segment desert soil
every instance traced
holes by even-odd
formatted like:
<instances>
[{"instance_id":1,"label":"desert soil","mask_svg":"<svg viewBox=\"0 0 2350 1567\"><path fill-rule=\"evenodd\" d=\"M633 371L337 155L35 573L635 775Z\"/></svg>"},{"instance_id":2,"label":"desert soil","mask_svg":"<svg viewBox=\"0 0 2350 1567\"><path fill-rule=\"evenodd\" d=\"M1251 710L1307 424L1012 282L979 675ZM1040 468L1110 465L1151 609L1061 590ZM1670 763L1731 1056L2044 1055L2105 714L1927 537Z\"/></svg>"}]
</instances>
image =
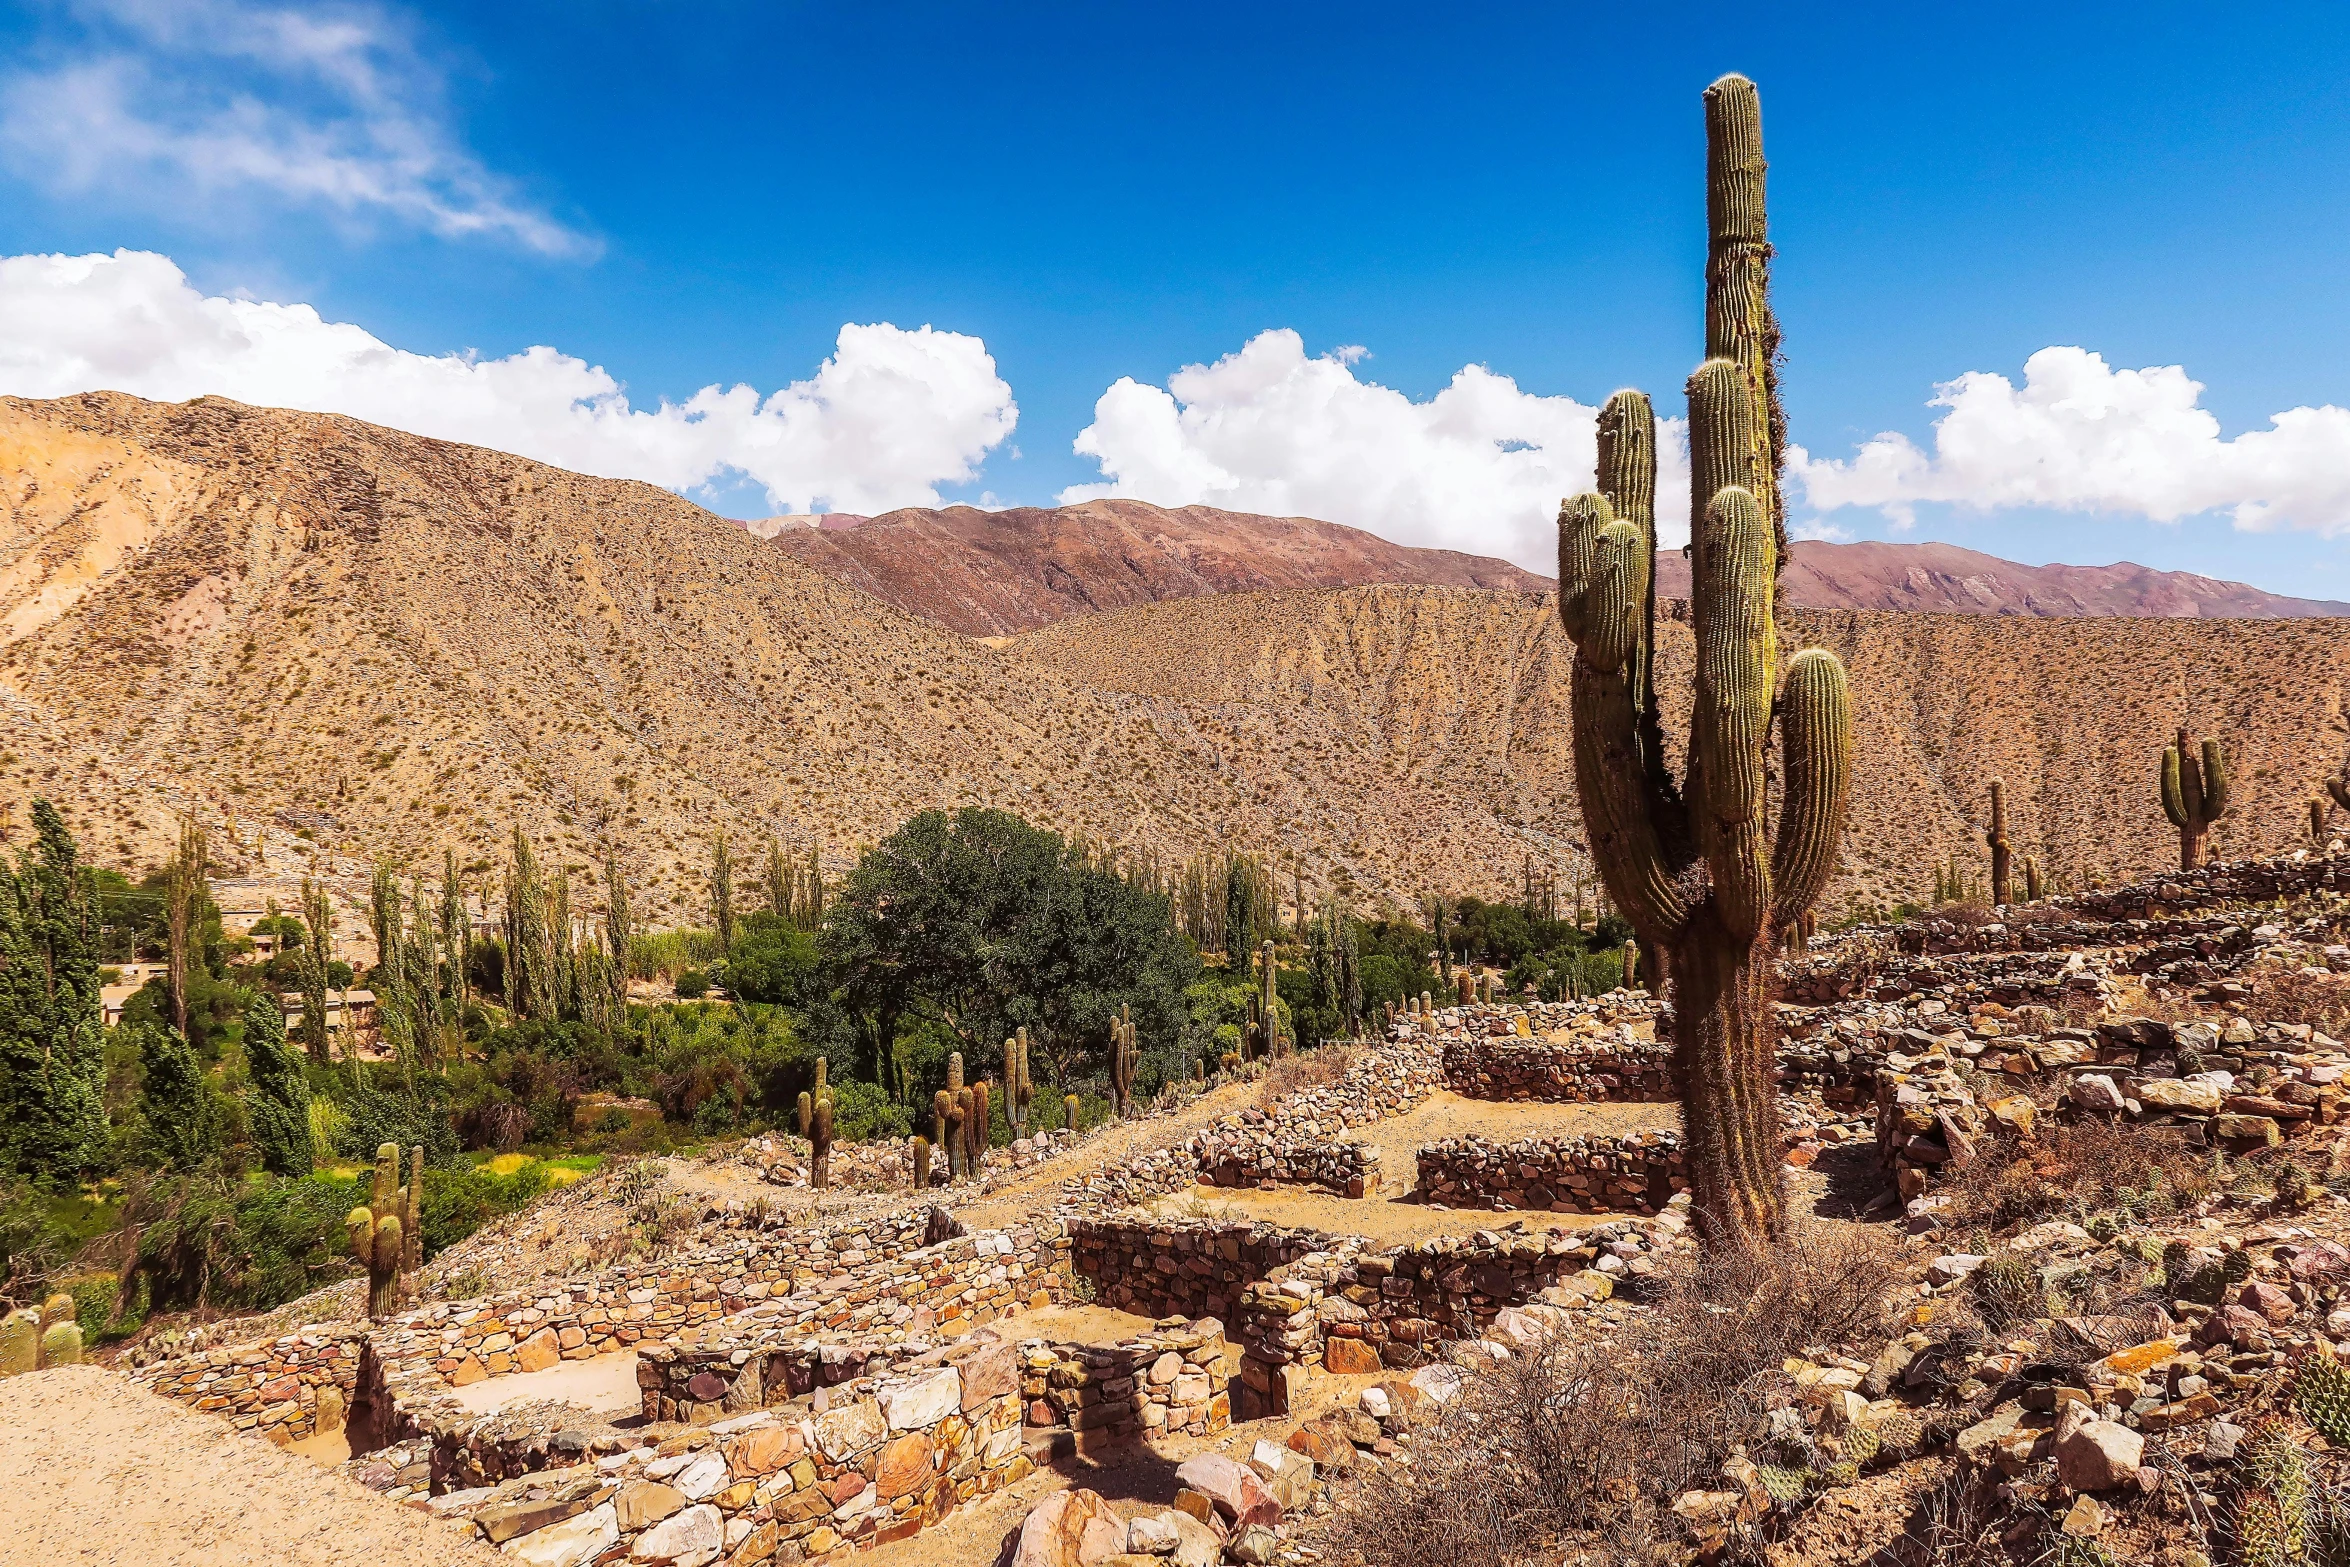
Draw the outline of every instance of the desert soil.
<instances>
[{"instance_id":1,"label":"desert soil","mask_svg":"<svg viewBox=\"0 0 2350 1567\"><path fill-rule=\"evenodd\" d=\"M142 1567L344 1567L365 1562L370 1567L501 1567L507 1560L470 1542L471 1527L436 1523L239 1432L216 1417L170 1404L93 1365L29 1373L0 1382L0 1533L0 1556L21 1563L138 1564Z\"/></svg>"},{"instance_id":2,"label":"desert soil","mask_svg":"<svg viewBox=\"0 0 2350 1567\"><path fill-rule=\"evenodd\" d=\"M559 1399L599 1413L641 1408L641 1396L636 1377L636 1353L632 1350L575 1361L561 1362L544 1370L497 1377L453 1389L454 1397L469 1409L487 1414L524 1399Z\"/></svg>"}]
</instances>

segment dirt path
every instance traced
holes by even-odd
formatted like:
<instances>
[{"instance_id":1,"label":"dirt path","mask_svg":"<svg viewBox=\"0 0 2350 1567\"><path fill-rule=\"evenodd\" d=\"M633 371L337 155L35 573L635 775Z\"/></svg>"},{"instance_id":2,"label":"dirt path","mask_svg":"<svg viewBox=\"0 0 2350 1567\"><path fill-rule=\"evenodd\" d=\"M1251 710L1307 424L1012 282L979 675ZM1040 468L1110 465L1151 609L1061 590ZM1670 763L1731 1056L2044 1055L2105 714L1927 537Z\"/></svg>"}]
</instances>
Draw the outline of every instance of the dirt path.
<instances>
[{"instance_id":1,"label":"dirt path","mask_svg":"<svg viewBox=\"0 0 2350 1567\"><path fill-rule=\"evenodd\" d=\"M471 1410L487 1414L523 1399L559 1399L601 1414L641 1408L641 1394L636 1378L636 1353L630 1350L576 1361L565 1361L543 1370L496 1377L452 1389L454 1398Z\"/></svg>"},{"instance_id":2,"label":"dirt path","mask_svg":"<svg viewBox=\"0 0 2350 1567\"><path fill-rule=\"evenodd\" d=\"M1145 1152L1176 1144L1223 1116L1237 1112L1257 1099L1258 1084L1242 1082L1226 1084L1199 1095L1172 1116L1147 1118L1110 1127L1068 1156L1047 1161L988 1193L983 1199L955 1209L958 1216L974 1229L1006 1226L1032 1216L1041 1208L1049 1208L1064 1181L1119 1163Z\"/></svg>"},{"instance_id":3,"label":"dirt path","mask_svg":"<svg viewBox=\"0 0 2350 1567\"><path fill-rule=\"evenodd\" d=\"M0 1557L22 1563L135 1564L146 1567L438 1567L511 1567L510 1560L473 1543L470 1529L432 1521L235 1430L224 1421L156 1399L102 1368L81 1365L0 1380L0 1541Z\"/></svg>"}]
</instances>

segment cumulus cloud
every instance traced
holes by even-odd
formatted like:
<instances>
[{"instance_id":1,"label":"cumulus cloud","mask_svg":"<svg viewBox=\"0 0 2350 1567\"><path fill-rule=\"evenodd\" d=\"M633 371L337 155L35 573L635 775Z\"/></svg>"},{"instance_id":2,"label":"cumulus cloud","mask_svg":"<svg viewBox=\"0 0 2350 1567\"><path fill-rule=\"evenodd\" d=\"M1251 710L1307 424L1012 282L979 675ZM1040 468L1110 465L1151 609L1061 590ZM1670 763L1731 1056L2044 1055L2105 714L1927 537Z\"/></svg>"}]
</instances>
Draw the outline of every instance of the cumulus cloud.
<instances>
[{"instance_id":1,"label":"cumulus cloud","mask_svg":"<svg viewBox=\"0 0 2350 1567\"><path fill-rule=\"evenodd\" d=\"M1849 507L1876 508L1906 527L1919 503L1942 503L1978 510L2029 508L2139 516L2162 522L2223 510L2243 530L2298 529L2330 536L2350 530L2350 409L2303 406L2272 416L2269 426L2224 439L2217 418L2198 405L2203 387L2178 366L2119 371L2078 347L2048 347L2028 358L2021 389L2002 375L1974 371L1939 386L1931 405L1949 410L1936 421L1930 454L1899 433L1879 434L1847 460L1818 459L1799 449L1790 452L1790 474L1808 505L1821 513Z\"/></svg>"},{"instance_id":2,"label":"cumulus cloud","mask_svg":"<svg viewBox=\"0 0 2350 1567\"><path fill-rule=\"evenodd\" d=\"M356 217L384 217L447 236L494 236L549 254L592 253L595 243L539 210L468 150L449 125L445 76L418 48L412 26L396 11L365 3L301 7L236 0L81 0L67 12L79 29L72 39L51 39L36 63L1 78L0 151L18 174L63 194L133 195L150 204L211 205L230 194L255 192Z\"/></svg>"},{"instance_id":3,"label":"cumulus cloud","mask_svg":"<svg viewBox=\"0 0 2350 1567\"><path fill-rule=\"evenodd\" d=\"M1592 487L1596 456L1596 409L1564 396L1535 396L1482 366L1466 366L1425 403L1357 376L1358 347L1308 357L1298 332L1267 330L1212 365L1188 365L1160 388L1122 377L1102 395L1074 450L1097 461L1109 482L1076 486L1060 493L1063 504L1110 496L1338 521L1405 543L1500 555L1541 571L1555 569L1555 518L1561 498ZM1686 536L1686 461L1675 422L1660 434L1659 531L1676 545Z\"/></svg>"},{"instance_id":4,"label":"cumulus cloud","mask_svg":"<svg viewBox=\"0 0 2350 1567\"><path fill-rule=\"evenodd\" d=\"M356 325L325 321L314 308L202 295L166 256L121 250L111 255L27 255L0 259L0 392L37 398L108 389L173 402L211 393L255 404L340 413L422 434L499 448L595 475L640 479L683 490L740 474L763 486L777 510L871 512L940 502L937 484L967 482L1018 421L1012 393L980 339L925 326L843 325L834 352L811 377L765 395L746 385L705 387L682 403L638 409L607 370L543 345L491 360L467 354L423 355L391 347Z\"/></svg>"}]
</instances>

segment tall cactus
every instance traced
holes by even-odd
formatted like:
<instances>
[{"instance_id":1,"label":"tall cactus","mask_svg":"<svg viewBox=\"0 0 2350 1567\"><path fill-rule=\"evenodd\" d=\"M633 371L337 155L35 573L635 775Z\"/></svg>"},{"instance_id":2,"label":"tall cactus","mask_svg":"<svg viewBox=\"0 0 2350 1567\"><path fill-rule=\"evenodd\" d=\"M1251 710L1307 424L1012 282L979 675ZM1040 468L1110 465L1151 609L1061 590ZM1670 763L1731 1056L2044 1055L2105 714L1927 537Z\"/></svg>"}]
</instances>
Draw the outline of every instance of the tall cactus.
<instances>
[{"instance_id":1,"label":"tall cactus","mask_svg":"<svg viewBox=\"0 0 2350 1567\"><path fill-rule=\"evenodd\" d=\"M2038 903L2042 899L2044 888L2042 872L2036 857L2026 856L2022 865L2025 881L2026 903Z\"/></svg>"},{"instance_id":2,"label":"tall cactus","mask_svg":"<svg viewBox=\"0 0 2350 1567\"><path fill-rule=\"evenodd\" d=\"M2163 751L2159 789L2165 813L2180 835L2180 862L2182 871L2196 871L2204 862L2209 829L2226 811L2229 799L2223 752L2218 740L2204 740L2200 747L2200 758L2185 726L2177 730L2175 743Z\"/></svg>"},{"instance_id":3,"label":"tall cactus","mask_svg":"<svg viewBox=\"0 0 2350 1567\"><path fill-rule=\"evenodd\" d=\"M2012 902L2011 845L2006 833L2003 781L1994 777L1990 784L1990 818L1985 839L1991 858L1992 900L1994 906L2004 906Z\"/></svg>"},{"instance_id":4,"label":"tall cactus","mask_svg":"<svg viewBox=\"0 0 2350 1567\"><path fill-rule=\"evenodd\" d=\"M829 1187L829 1160L833 1142L834 1098L827 1089L815 1102L812 1115L810 1180L812 1188L821 1190Z\"/></svg>"},{"instance_id":5,"label":"tall cactus","mask_svg":"<svg viewBox=\"0 0 2350 1567\"><path fill-rule=\"evenodd\" d=\"M1696 662L1686 776L1677 787L1666 763L1653 695L1654 413L1641 393L1617 392L1599 416L1598 492L1570 498L1560 509L1560 616L1577 649L1571 703L1577 787L1593 856L1612 901L1638 933L1654 985L1669 992L1697 1222L1709 1248L1740 1248L1783 1234L1786 1221L1773 1076L1772 947L1776 932L1808 910L1833 872L1849 799L1850 700L1841 663L1824 648L1798 651L1780 672L1773 600L1780 557L1776 468L1783 437L1771 380L1778 333L1767 303L1767 245L1759 103L1752 83L1733 74L1707 89L1708 188L1707 359L1688 381L1692 485L1692 599ZM1785 762L1775 840L1766 834L1766 753L1775 715Z\"/></svg>"},{"instance_id":6,"label":"tall cactus","mask_svg":"<svg viewBox=\"0 0 2350 1567\"><path fill-rule=\"evenodd\" d=\"M1121 1016L1112 1020L1109 1071L1113 1115L1121 1120L1131 1114L1131 1096L1137 1052L1134 1027L1126 1013L1129 1009L1122 1008Z\"/></svg>"},{"instance_id":7,"label":"tall cactus","mask_svg":"<svg viewBox=\"0 0 2350 1567\"><path fill-rule=\"evenodd\" d=\"M395 1142L379 1146L370 1203L352 1208L345 1221L353 1253L367 1268L369 1277L369 1316L380 1320L396 1310L403 1274L413 1274L421 1264L420 1200L423 1148L414 1148L409 1185L399 1185L400 1149Z\"/></svg>"},{"instance_id":8,"label":"tall cactus","mask_svg":"<svg viewBox=\"0 0 2350 1567\"><path fill-rule=\"evenodd\" d=\"M959 1051L949 1057L947 1088L939 1092L935 1102L941 1130L940 1140L946 1154L950 1184L965 1179L969 1173L966 1161L967 1142L966 1129L970 1107L968 1090L964 1087L963 1060Z\"/></svg>"},{"instance_id":9,"label":"tall cactus","mask_svg":"<svg viewBox=\"0 0 2350 1567\"><path fill-rule=\"evenodd\" d=\"M1028 1031L1024 1025L1005 1041L1004 1091L1007 1123L1012 1139L1018 1141L1026 1136L1034 1093L1028 1070Z\"/></svg>"},{"instance_id":10,"label":"tall cactus","mask_svg":"<svg viewBox=\"0 0 2350 1567\"><path fill-rule=\"evenodd\" d=\"M1269 1058L1282 1056L1288 1053L1291 1041L1285 1040L1279 1022L1274 943L1266 941L1260 949L1261 973L1261 1003L1264 1029L1262 1054Z\"/></svg>"},{"instance_id":11,"label":"tall cactus","mask_svg":"<svg viewBox=\"0 0 2350 1567\"><path fill-rule=\"evenodd\" d=\"M2326 836L2325 827L2326 803L2321 798L2313 797L2307 801L2308 823L2311 837L2314 843L2323 844Z\"/></svg>"},{"instance_id":12,"label":"tall cactus","mask_svg":"<svg viewBox=\"0 0 2350 1567\"><path fill-rule=\"evenodd\" d=\"M968 1155L970 1176L974 1181L982 1178L984 1157L992 1139L991 1086L984 1078L973 1083L968 1091L971 1100Z\"/></svg>"}]
</instances>

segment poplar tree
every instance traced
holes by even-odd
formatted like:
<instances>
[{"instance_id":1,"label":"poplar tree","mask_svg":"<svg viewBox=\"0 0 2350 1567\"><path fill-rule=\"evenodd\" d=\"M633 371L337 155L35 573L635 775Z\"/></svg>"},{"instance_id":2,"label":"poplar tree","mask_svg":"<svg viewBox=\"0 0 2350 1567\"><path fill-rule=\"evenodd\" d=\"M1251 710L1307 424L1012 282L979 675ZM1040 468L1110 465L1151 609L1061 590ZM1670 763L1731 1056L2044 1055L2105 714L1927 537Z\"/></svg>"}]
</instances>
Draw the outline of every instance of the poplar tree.
<instances>
[{"instance_id":1,"label":"poplar tree","mask_svg":"<svg viewBox=\"0 0 2350 1567\"><path fill-rule=\"evenodd\" d=\"M96 898L62 818L45 798L31 806L36 840L12 869L0 860L0 1111L0 1154L18 1170L62 1178L97 1167L105 1151L103 1030L99 1001Z\"/></svg>"},{"instance_id":2,"label":"poplar tree","mask_svg":"<svg viewBox=\"0 0 2350 1567\"><path fill-rule=\"evenodd\" d=\"M309 1117L309 1095L300 1060L288 1046L283 1011L276 997L264 991L254 998L247 1011L243 1035L249 1087L246 1098L249 1126L264 1168L283 1177L311 1174L316 1157Z\"/></svg>"}]
</instances>

